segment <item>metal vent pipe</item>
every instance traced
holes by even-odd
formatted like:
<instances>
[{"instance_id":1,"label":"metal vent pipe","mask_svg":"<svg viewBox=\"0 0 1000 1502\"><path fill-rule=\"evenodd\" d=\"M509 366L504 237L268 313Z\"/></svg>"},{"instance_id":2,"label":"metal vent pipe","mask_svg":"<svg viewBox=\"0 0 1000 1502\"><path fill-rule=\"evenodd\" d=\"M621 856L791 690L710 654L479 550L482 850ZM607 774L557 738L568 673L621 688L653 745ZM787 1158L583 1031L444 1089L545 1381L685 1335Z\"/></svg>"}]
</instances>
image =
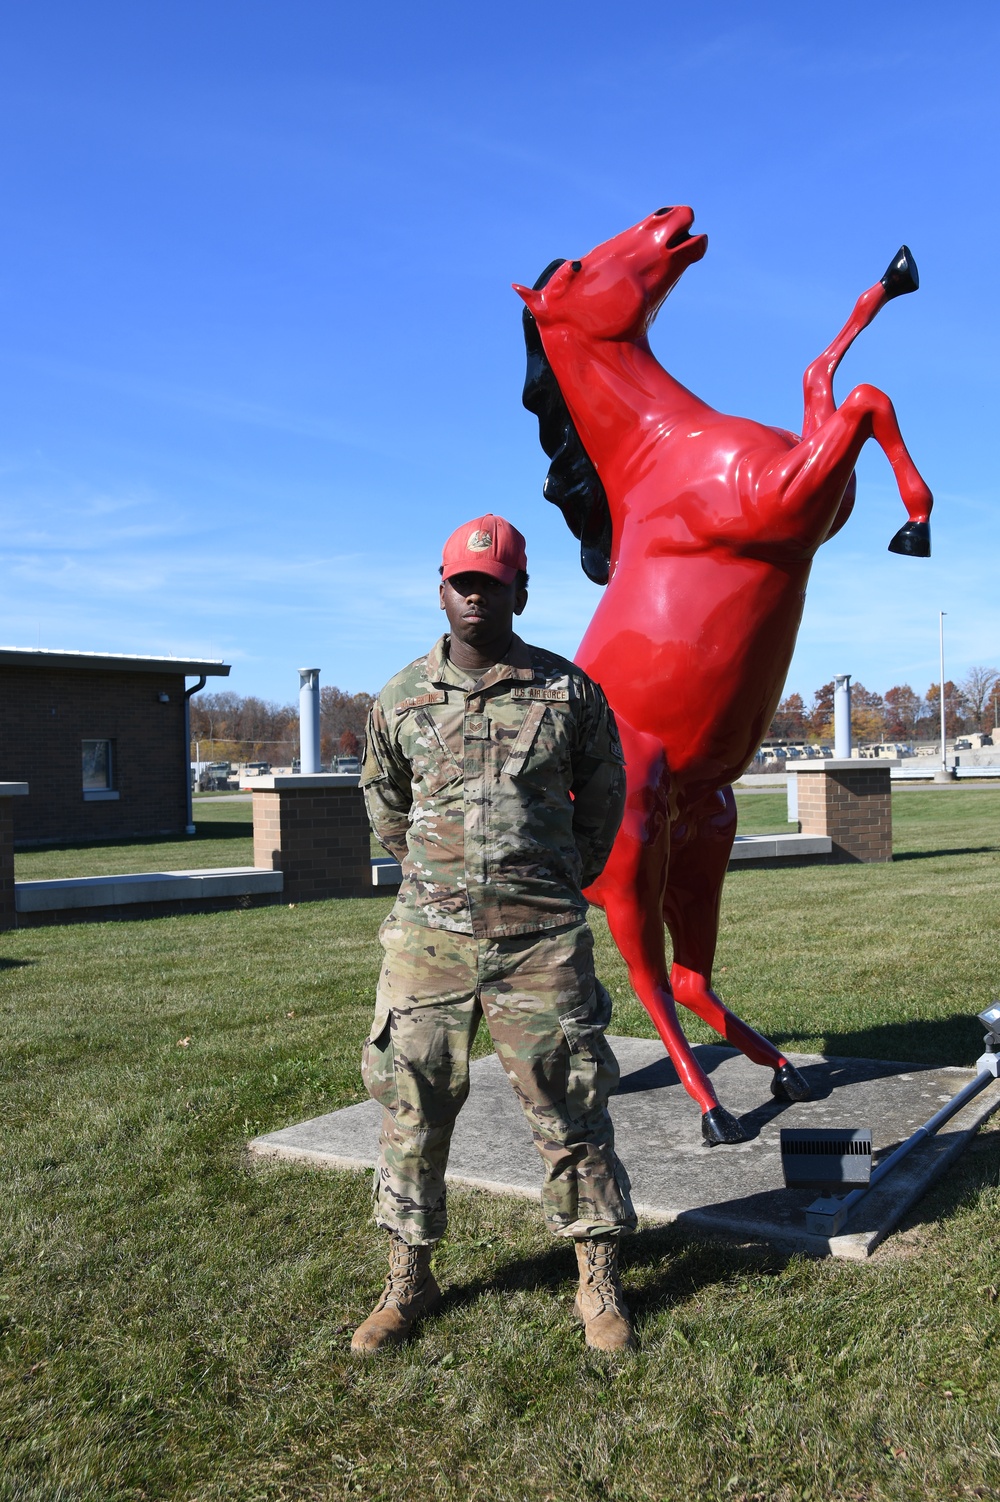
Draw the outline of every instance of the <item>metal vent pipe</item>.
<instances>
[{"instance_id":1,"label":"metal vent pipe","mask_svg":"<svg viewBox=\"0 0 1000 1502\"><path fill-rule=\"evenodd\" d=\"M304 775L314 775L320 773L320 703L319 668L299 669L300 683L300 772Z\"/></svg>"},{"instance_id":2,"label":"metal vent pipe","mask_svg":"<svg viewBox=\"0 0 1000 1502\"><path fill-rule=\"evenodd\" d=\"M834 720L835 742L834 756L838 759L850 759L852 750L850 674L839 674L834 677Z\"/></svg>"}]
</instances>

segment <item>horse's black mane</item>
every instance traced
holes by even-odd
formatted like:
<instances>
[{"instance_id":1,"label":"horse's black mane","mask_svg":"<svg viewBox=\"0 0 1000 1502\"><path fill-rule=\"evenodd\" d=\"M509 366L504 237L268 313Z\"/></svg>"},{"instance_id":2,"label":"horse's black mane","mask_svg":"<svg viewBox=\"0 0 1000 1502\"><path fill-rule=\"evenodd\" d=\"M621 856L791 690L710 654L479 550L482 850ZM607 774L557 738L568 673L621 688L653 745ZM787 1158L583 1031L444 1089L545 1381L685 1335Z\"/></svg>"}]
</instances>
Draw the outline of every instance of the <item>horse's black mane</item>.
<instances>
[{"instance_id":1,"label":"horse's black mane","mask_svg":"<svg viewBox=\"0 0 1000 1502\"><path fill-rule=\"evenodd\" d=\"M581 541L581 565L589 578L600 585L608 583L612 536L610 511L604 487L581 441L545 352L535 317L525 307L522 318L527 357L526 378L522 396L523 405L538 417L540 445L552 461L543 485L544 498L559 507L573 535ZM564 260L552 260L534 284L535 290L543 288Z\"/></svg>"}]
</instances>

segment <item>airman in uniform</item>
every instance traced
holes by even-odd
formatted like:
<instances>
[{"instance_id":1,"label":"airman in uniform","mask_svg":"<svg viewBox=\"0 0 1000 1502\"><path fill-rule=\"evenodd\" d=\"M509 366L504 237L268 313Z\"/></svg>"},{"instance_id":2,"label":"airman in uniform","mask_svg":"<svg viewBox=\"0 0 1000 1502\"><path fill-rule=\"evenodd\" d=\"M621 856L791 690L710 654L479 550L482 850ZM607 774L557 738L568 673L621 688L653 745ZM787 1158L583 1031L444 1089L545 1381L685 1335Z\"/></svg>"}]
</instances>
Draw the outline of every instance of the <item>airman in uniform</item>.
<instances>
[{"instance_id":1,"label":"airman in uniform","mask_svg":"<svg viewBox=\"0 0 1000 1502\"><path fill-rule=\"evenodd\" d=\"M377 1306L353 1337L353 1350L367 1355L405 1338L417 1318L430 1312L441 1297L429 1261L446 1227L445 1173L454 1122L468 1094L470 1047L483 1016L543 1161L542 1209L551 1232L575 1241L581 1281L575 1307L590 1345L603 1350L632 1349L634 1339L617 1271L617 1237L635 1224L627 1174L617 1157L607 1103L620 1074L605 1035L612 1003L595 975L583 888L596 879L608 858L625 806L624 764L614 718L601 690L579 667L552 652L525 644L512 630L528 599L525 545L522 535L501 517L486 515L458 528L444 547L440 596L450 629L429 652L389 680L370 711L362 783L371 824L379 841L403 866L399 899L380 930L384 960L361 1070L369 1093L384 1109L374 1185L375 1221L390 1234L390 1275Z\"/></svg>"}]
</instances>

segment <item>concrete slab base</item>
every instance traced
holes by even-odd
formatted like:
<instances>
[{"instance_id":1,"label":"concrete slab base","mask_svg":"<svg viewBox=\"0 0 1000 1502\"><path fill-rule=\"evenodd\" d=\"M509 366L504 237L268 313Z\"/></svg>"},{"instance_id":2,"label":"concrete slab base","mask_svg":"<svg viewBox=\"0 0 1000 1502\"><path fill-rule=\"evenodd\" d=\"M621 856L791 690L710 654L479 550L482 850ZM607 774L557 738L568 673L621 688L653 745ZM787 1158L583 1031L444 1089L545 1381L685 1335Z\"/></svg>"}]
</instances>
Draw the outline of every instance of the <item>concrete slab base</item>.
<instances>
[{"instance_id":1,"label":"concrete slab base","mask_svg":"<svg viewBox=\"0 0 1000 1502\"><path fill-rule=\"evenodd\" d=\"M751 862L763 862L769 865L791 862L795 864L827 862L833 858L833 841L829 835L786 833L782 834L736 836L730 856L729 869ZM377 857L371 861L373 885L392 890L397 889L402 881L402 868L399 862L390 857Z\"/></svg>"},{"instance_id":2,"label":"concrete slab base","mask_svg":"<svg viewBox=\"0 0 1000 1502\"><path fill-rule=\"evenodd\" d=\"M781 1249L864 1260L957 1155L1000 1102L1000 1080L991 1084L929 1140L920 1145L860 1203L841 1234L828 1239L807 1232L804 1213L816 1192L784 1189L778 1131L783 1127L870 1127L877 1162L913 1133L973 1076L969 1069L912 1065L877 1060L789 1055L813 1087L813 1100L793 1105L774 1101L769 1092L770 1073L725 1047L699 1046L694 1050L727 1108L739 1115L751 1139L741 1145L709 1148L701 1142L699 1110L684 1091L661 1043L617 1036L611 1040L622 1069L621 1087L611 1104L619 1153L631 1177L634 1201L639 1214L659 1223L679 1222L697 1233L770 1243ZM472 1063L470 1098L455 1127L448 1181L538 1200L541 1168L521 1111L497 1059L492 1055ZM255 1157L303 1161L317 1166L363 1169L375 1163L380 1108L371 1100L253 1139L248 1148Z\"/></svg>"},{"instance_id":3,"label":"concrete slab base","mask_svg":"<svg viewBox=\"0 0 1000 1502\"><path fill-rule=\"evenodd\" d=\"M283 872L247 867L230 868L213 868L27 881L15 883L16 910L21 913L127 906L138 904L165 903L282 892Z\"/></svg>"}]
</instances>

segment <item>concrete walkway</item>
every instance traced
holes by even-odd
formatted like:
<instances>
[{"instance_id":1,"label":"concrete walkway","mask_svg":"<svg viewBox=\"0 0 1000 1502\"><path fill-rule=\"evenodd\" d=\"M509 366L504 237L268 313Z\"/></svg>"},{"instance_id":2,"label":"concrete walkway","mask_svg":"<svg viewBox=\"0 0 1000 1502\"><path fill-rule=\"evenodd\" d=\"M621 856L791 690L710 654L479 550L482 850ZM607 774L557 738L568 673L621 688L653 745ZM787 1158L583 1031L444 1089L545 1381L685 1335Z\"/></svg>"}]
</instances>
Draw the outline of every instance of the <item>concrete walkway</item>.
<instances>
[{"instance_id":1,"label":"concrete walkway","mask_svg":"<svg viewBox=\"0 0 1000 1502\"><path fill-rule=\"evenodd\" d=\"M612 1104L619 1153L631 1176L636 1209L650 1220L685 1224L698 1236L724 1235L814 1254L864 1260L945 1167L961 1152L972 1133L1000 1103L1000 1080L990 1085L863 1200L841 1235L827 1239L806 1232L803 1212L816 1193L784 1189L778 1136L781 1127L868 1127L872 1131L876 1162L914 1132L970 1079L973 1071L959 1068L931 1068L876 1060L790 1056L813 1086L814 1099L797 1105L775 1103L769 1092L770 1074L728 1047L699 1046L694 1050L715 1084L723 1103L741 1118L751 1140L737 1146L708 1148L701 1142L699 1109L683 1090L660 1042L618 1036L611 1040L622 1067L622 1084ZM522 1114L496 1057L473 1062L471 1095L455 1129L449 1174L451 1182L538 1199L541 1168ZM380 1116L378 1105L369 1101L255 1138L249 1149L254 1157L299 1160L316 1166L361 1169L374 1164Z\"/></svg>"}]
</instances>

